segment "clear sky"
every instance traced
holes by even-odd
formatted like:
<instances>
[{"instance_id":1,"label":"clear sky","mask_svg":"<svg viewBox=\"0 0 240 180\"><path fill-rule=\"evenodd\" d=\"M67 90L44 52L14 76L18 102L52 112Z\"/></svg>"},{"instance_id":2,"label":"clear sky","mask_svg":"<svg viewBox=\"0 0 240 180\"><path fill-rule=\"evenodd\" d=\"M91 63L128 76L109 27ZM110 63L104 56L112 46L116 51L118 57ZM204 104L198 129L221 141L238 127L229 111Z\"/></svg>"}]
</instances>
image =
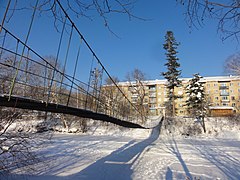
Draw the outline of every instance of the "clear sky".
<instances>
[{"instance_id":1,"label":"clear sky","mask_svg":"<svg viewBox=\"0 0 240 180\"><path fill-rule=\"evenodd\" d=\"M86 18L79 18L75 23L97 55L111 75L118 77L120 80L124 80L127 73L137 68L143 71L146 75L148 79L162 79L161 72L166 70L164 66L166 62L163 46L165 33L169 30L173 31L177 41L181 43L178 49L178 55L181 66L182 73L182 77L190 77L195 73L199 73L203 76L210 76L223 75L223 64L226 58L239 50L239 46L236 41L228 40L222 42L217 31L217 21L211 20L206 20L204 28L194 29L189 29L185 21L184 10L182 6L176 4L176 0L167 0L163 1L155 0L138 0L133 11L135 15L150 20L144 21L136 19L129 21L127 16L114 14L109 19L109 26L120 38L115 36L105 28L103 22L99 17L93 18L93 22ZM47 55L51 53L49 49L40 43L33 43L32 45ZM24 20L22 19L12 26L14 30L19 31L22 27ZM51 32L40 32L47 33L51 36ZM39 41L36 38L34 42ZM44 23L40 26L45 26ZM2 20L2 7L1 18Z\"/></svg>"},{"instance_id":2,"label":"clear sky","mask_svg":"<svg viewBox=\"0 0 240 180\"><path fill-rule=\"evenodd\" d=\"M167 30L173 31L177 41L181 43L178 49L183 78L184 77L188 77L197 72L205 76L223 75L223 63L228 56L238 51L238 45L230 40L222 42L217 31L217 22L212 20L206 21L204 27L199 29L189 29L186 23L183 8L176 5L176 1L172 0L165 1L153 0L148 1L144 0L140 0L136 4L134 11L136 15L153 20L145 21L133 20L129 22L126 17L113 17L110 22L110 25L115 33L117 33L121 38L117 39L97 23L88 22L88 25L84 24L79 26L101 58L109 70L113 74L122 78L127 72L137 68L141 69L144 72L152 79L162 78L160 76L160 72L165 71L164 64L166 62L163 48L162 45L164 42L164 37ZM89 31L89 26L93 27L91 31ZM96 28L99 28L99 32L95 32Z\"/></svg>"}]
</instances>

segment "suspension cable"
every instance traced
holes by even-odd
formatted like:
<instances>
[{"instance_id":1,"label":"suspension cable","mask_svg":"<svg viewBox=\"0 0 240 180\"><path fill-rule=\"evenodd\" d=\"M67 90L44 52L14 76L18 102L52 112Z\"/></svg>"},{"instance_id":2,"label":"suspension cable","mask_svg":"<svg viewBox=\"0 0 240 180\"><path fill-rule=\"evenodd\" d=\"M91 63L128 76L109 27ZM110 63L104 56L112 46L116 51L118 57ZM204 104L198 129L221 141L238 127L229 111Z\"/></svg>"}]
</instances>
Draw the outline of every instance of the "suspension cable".
<instances>
[{"instance_id":1,"label":"suspension cable","mask_svg":"<svg viewBox=\"0 0 240 180\"><path fill-rule=\"evenodd\" d=\"M90 69L89 76L89 77L87 89L87 93L89 93L89 88L91 79L91 75L93 66L94 57L93 55ZM86 96L85 107L86 110L87 106L88 96Z\"/></svg>"},{"instance_id":2,"label":"suspension cable","mask_svg":"<svg viewBox=\"0 0 240 180\"><path fill-rule=\"evenodd\" d=\"M66 54L64 62L63 70L63 74L61 80L61 82L59 90L61 92L62 87L62 83L64 79L65 69L66 71L66 65L68 57L70 47L71 43L72 36L73 32L73 26L71 26L71 29L69 38L67 48Z\"/></svg>"},{"instance_id":3,"label":"suspension cable","mask_svg":"<svg viewBox=\"0 0 240 180\"><path fill-rule=\"evenodd\" d=\"M2 46L0 47L4 47L7 33L7 31L5 31L3 38ZM1 60L3 52L3 49L1 49L0 56L0 60ZM2 29L1 27L3 26L0 27Z\"/></svg>"},{"instance_id":4,"label":"suspension cable","mask_svg":"<svg viewBox=\"0 0 240 180\"><path fill-rule=\"evenodd\" d=\"M110 79L117 88L119 91L124 97L138 113L143 114L140 112L139 111L136 106L132 104L132 103L125 94L122 90L116 83L110 75L106 69L101 62L99 58L98 58L93 50L87 42L79 30L74 23L65 10L62 5L59 1L60 0L56 0L56 1L63 12L73 26L74 28L81 37L88 48L93 55L101 66L106 74L107 74Z\"/></svg>"},{"instance_id":5,"label":"suspension cable","mask_svg":"<svg viewBox=\"0 0 240 180\"><path fill-rule=\"evenodd\" d=\"M11 97L13 91L16 79L18 75L18 70L20 67L22 61L22 57L23 57L26 46L23 46L22 54L19 62L18 65L15 75L12 82L9 94L9 102ZM25 44L27 44L29 36L30 36L30 33L32 28L33 22L35 15L37 7L39 0L37 0L35 5L34 8L34 9L31 20L28 31L25 41L24 45Z\"/></svg>"},{"instance_id":6,"label":"suspension cable","mask_svg":"<svg viewBox=\"0 0 240 180\"><path fill-rule=\"evenodd\" d=\"M50 97L50 92L53 84L53 80L55 76L56 68L58 61L61 47L63 36L65 28L67 17L66 19L66 15L64 20L62 29L59 42L57 52L56 58L54 66L53 74L52 75L52 79L49 87L47 101L46 105L48 104Z\"/></svg>"},{"instance_id":7,"label":"suspension cable","mask_svg":"<svg viewBox=\"0 0 240 180\"><path fill-rule=\"evenodd\" d=\"M25 81L27 85L28 77L28 70L29 60L29 56L30 50L28 49L27 53L27 57L24 59L26 59L26 63L25 70L26 71L25 74ZM24 97L26 94L26 85L24 91Z\"/></svg>"},{"instance_id":8,"label":"suspension cable","mask_svg":"<svg viewBox=\"0 0 240 180\"><path fill-rule=\"evenodd\" d=\"M11 2L11 0L9 0L5 11L4 16L1 23L0 30L0 34L2 30L2 28L3 26L8 12Z\"/></svg>"},{"instance_id":9,"label":"suspension cable","mask_svg":"<svg viewBox=\"0 0 240 180\"><path fill-rule=\"evenodd\" d=\"M69 94L67 104L68 107L69 103L69 102L72 90L73 84L73 83L75 79L76 72L78 63L80 52L82 43L82 39L80 39L80 44L78 50L76 59L74 69L73 75L72 82Z\"/></svg>"}]
</instances>

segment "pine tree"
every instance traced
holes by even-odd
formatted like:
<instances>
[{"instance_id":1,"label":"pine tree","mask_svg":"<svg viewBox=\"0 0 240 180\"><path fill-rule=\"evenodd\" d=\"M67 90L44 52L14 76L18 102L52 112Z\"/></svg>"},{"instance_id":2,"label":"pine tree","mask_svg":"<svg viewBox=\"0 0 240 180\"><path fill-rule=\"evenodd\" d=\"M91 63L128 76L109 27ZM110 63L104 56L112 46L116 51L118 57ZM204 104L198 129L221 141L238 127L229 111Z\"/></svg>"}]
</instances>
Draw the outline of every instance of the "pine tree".
<instances>
[{"instance_id":1,"label":"pine tree","mask_svg":"<svg viewBox=\"0 0 240 180\"><path fill-rule=\"evenodd\" d=\"M204 86L203 87L203 83L199 82L202 77L198 74L194 74L193 76L194 76L190 81L189 79L189 83L186 88L186 94L187 96L186 105L188 109L188 112L196 118L200 120L201 120L204 132L206 132L205 124L204 119L207 113L207 104Z\"/></svg>"},{"instance_id":2,"label":"pine tree","mask_svg":"<svg viewBox=\"0 0 240 180\"><path fill-rule=\"evenodd\" d=\"M164 53L166 54L166 60L168 61L165 65L167 68L167 72L162 73L162 75L167 79L168 85L167 83L168 95L168 101L166 105L167 107L166 106L169 115L171 116L175 116L175 99L177 99L179 97L175 95L174 91L175 87L179 87L181 84L181 80L180 82L179 77L181 74L181 70L179 70L177 69L181 66L180 65L178 62L179 58L176 56L178 52L176 50L179 44L180 43L177 43L175 39L172 31L167 31L165 38L165 44L163 44L164 49L168 52Z\"/></svg>"}]
</instances>

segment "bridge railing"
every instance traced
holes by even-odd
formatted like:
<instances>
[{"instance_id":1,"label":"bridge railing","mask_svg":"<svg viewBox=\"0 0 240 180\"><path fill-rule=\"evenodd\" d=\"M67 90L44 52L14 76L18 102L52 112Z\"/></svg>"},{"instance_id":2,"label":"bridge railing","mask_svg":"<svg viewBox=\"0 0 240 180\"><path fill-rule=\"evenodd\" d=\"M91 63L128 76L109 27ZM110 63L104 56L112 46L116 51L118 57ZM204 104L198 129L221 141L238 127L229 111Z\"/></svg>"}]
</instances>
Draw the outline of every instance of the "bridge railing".
<instances>
[{"instance_id":1,"label":"bridge railing","mask_svg":"<svg viewBox=\"0 0 240 180\"><path fill-rule=\"evenodd\" d=\"M21 15L25 21L30 20L25 32L25 36L21 35L20 30L13 25L18 18L9 18L6 24L6 17L11 16L19 12L10 12L13 7L17 8L13 3L6 7L0 28L0 93L8 95L9 99L13 96L19 96L36 100L48 103L52 103L89 110L94 112L106 114L113 117L130 121L134 121L140 117L143 117L141 113L128 98L123 88L119 87L101 62L96 54L87 42L77 27L73 22L58 0L53 5L55 10L57 9L59 19L56 26L56 20L49 19L49 26L41 26L42 29L34 30L34 26L41 22L41 18L37 16L39 4L37 0L35 6L31 9L32 14L27 13L26 16ZM48 46L49 42L54 42L55 48L48 47L55 50L49 50L50 56L43 56L38 53L44 47L39 47L38 52L33 48L39 44L43 46ZM47 28L49 32L54 33L53 37L46 35L40 38L35 38L42 31L47 31L43 28ZM109 86L104 83L105 80L111 81ZM50 26L53 29L49 30ZM46 13L52 13L51 11Z\"/></svg>"}]
</instances>

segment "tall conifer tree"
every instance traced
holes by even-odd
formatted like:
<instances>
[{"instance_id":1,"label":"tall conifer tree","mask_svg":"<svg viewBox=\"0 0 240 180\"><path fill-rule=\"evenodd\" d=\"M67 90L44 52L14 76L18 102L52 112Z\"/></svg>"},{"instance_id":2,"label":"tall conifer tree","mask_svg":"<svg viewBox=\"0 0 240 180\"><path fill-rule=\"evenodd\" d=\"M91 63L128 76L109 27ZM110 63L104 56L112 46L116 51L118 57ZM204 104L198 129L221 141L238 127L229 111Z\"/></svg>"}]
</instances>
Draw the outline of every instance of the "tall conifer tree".
<instances>
[{"instance_id":1,"label":"tall conifer tree","mask_svg":"<svg viewBox=\"0 0 240 180\"><path fill-rule=\"evenodd\" d=\"M178 52L176 50L179 45L179 43L177 43L174 37L174 35L172 31L167 31L166 35L165 36L165 44L163 44L164 49L168 52L164 53L166 54L166 58L167 62L165 65L167 67L167 71L162 73L163 76L167 79L168 99L169 100L166 106L167 106L167 110L169 115L171 116L175 116L175 99L179 97L175 95L174 91L175 87L179 87L181 84L181 80L180 82L179 77L181 74L181 70L179 70L177 69L181 66L180 65L178 62L179 58L177 58L177 54Z\"/></svg>"}]
</instances>

